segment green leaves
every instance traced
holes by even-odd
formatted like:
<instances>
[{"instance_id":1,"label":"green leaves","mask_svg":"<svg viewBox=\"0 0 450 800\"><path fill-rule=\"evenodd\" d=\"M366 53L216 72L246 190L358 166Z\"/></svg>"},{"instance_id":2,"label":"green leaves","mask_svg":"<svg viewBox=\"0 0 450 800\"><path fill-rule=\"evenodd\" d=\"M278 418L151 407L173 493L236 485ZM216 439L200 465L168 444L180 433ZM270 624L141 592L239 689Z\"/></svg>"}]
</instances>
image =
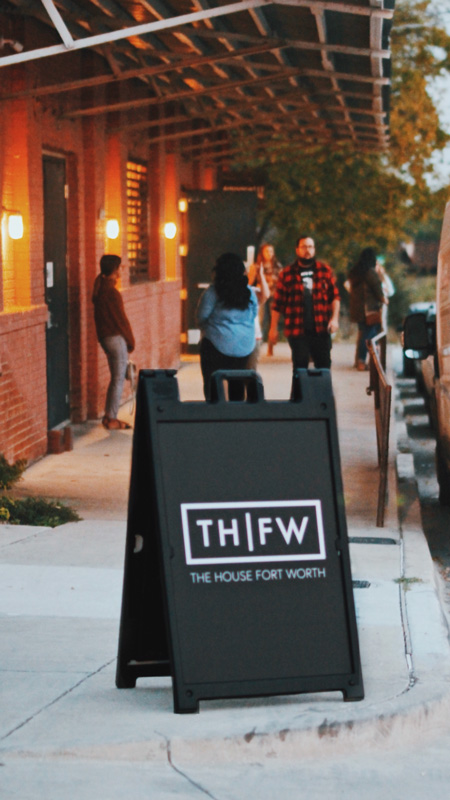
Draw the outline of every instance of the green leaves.
<instances>
[{"instance_id":1,"label":"green leaves","mask_svg":"<svg viewBox=\"0 0 450 800\"><path fill-rule=\"evenodd\" d=\"M26 467L27 462L25 459L21 459L12 464L9 463L3 454L0 454L0 489L9 489L15 483L20 480L22 474Z\"/></svg>"},{"instance_id":2,"label":"green leaves","mask_svg":"<svg viewBox=\"0 0 450 800\"><path fill-rule=\"evenodd\" d=\"M404 187L400 178L388 170L383 170L380 165L380 156L358 154L349 148L334 151L323 148L317 148L306 155L275 162L266 170L266 201L264 213L278 232L277 248L284 261L292 257L296 237L300 230L309 232L317 238L319 257L328 259L337 271L347 271L348 263L362 246L372 244L384 250L391 239L392 227L403 201Z\"/></svg>"},{"instance_id":3,"label":"green leaves","mask_svg":"<svg viewBox=\"0 0 450 800\"><path fill-rule=\"evenodd\" d=\"M0 499L0 521L8 522L9 524L39 526L49 527L53 528L65 523L72 521L78 521L80 518L74 510L60 502L54 501L49 501L39 497L30 497L22 499L14 499L3 495Z\"/></svg>"}]
</instances>

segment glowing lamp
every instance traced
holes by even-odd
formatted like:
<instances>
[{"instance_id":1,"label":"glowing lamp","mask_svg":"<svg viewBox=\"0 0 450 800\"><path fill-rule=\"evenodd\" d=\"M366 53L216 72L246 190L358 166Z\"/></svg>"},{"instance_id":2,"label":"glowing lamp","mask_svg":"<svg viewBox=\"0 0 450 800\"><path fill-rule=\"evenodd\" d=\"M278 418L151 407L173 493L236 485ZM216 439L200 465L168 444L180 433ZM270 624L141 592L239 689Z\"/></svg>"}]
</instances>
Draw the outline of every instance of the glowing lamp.
<instances>
[{"instance_id":1,"label":"glowing lamp","mask_svg":"<svg viewBox=\"0 0 450 800\"><path fill-rule=\"evenodd\" d=\"M119 227L119 223L117 219L108 219L106 223L106 235L108 239L117 239L119 235L120 228Z\"/></svg>"},{"instance_id":2,"label":"glowing lamp","mask_svg":"<svg viewBox=\"0 0 450 800\"><path fill-rule=\"evenodd\" d=\"M187 199L183 197L179 199L178 204L178 208L181 213L186 213L188 209L188 203Z\"/></svg>"},{"instance_id":3,"label":"glowing lamp","mask_svg":"<svg viewBox=\"0 0 450 800\"><path fill-rule=\"evenodd\" d=\"M11 239L18 240L23 238L24 231L23 218L21 214L14 213L9 215L8 220L8 233Z\"/></svg>"},{"instance_id":4,"label":"glowing lamp","mask_svg":"<svg viewBox=\"0 0 450 800\"><path fill-rule=\"evenodd\" d=\"M174 239L177 233L177 227L175 223L171 222L167 222L164 226L164 235L166 238L171 240Z\"/></svg>"}]
</instances>

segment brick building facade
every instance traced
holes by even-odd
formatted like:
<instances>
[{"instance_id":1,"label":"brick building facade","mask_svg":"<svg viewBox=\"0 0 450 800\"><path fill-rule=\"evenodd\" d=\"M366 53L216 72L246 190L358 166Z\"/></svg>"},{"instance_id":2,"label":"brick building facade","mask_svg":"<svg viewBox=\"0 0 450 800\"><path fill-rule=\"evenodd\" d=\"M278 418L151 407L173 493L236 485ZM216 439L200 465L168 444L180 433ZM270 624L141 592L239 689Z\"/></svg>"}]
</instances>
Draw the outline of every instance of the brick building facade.
<instances>
[{"instance_id":1,"label":"brick building facade","mask_svg":"<svg viewBox=\"0 0 450 800\"><path fill-rule=\"evenodd\" d=\"M250 259L248 245L255 246L256 205L250 234L250 203L237 204L237 195L225 202L225 187L236 189L230 164L242 155L258 160L287 152L290 158L304 157L310 147L345 144L365 152L381 152L388 145L389 41L395 2L321 3L268 4L261 0L233 3L150 2L122 0L2 0L0 7L0 191L2 205L0 243L0 450L9 460L38 458L46 452L49 432L68 423L100 418L108 376L107 362L95 339L91 294L102 253L119 253L124 267L121 290L137 341L135 359L139 367L177 367L181 338L188 352L198 340L195 317L196 302L218 253L233 249ZM174 238L163 238L166 222L178 227ZM189 211L180 212L181 186ZM107 235L108 224L115 221L115 239Z\"/></svg>"},{"instance_id":2,"label":"brick building facade","mask_svg":"<svg viewBox=\"0 0 450 800\"><path fill-rule=\"evenodd\" d=\"M80 422L101 417L109 374L106 359L95 337L91 292L101 256L105 251L120 254L124 265L121 290L137 343L133 358L139 367L178 367L180 351L180 277L179 238L166 241L161 228L170 220L180 229L178 203L181 181L193 188L211 187L212 176L181 162L176 149L161 141L151 145L148 138L122 128L119 112L76 118L67 116L71 105L90 91L98 104L113 92L119 98L127 93L123 85L81 90L77 93L40 97L32 88L49 80L51 70L66 81L83 76L89 59L89 73L95 72L95 54L85 52L2 69L0 89L0 191L2 202L0 263L0 451L12 462L19 458L34 460L47 452L49 427L48 332L53 323L45 288L52 285L53 262L45 262L46 237L52 234L53 220L45 210L43 159L61 165L65 178L64 188L67 291L67 314L69 388L67 422ZM144 215L141 207L138 232L133 204L133 168L139 170L140 191L145 193ZM46 45L46 30L31 20L18 32L23 41L36 36ZM7 230L12 212L22 215L23 238L13 240ZM111 241L106 234L106 221L112 217L119 222L119 237ZM146 118L148 111L136 115L137 120Z\"/></svg>"}]
</instances>

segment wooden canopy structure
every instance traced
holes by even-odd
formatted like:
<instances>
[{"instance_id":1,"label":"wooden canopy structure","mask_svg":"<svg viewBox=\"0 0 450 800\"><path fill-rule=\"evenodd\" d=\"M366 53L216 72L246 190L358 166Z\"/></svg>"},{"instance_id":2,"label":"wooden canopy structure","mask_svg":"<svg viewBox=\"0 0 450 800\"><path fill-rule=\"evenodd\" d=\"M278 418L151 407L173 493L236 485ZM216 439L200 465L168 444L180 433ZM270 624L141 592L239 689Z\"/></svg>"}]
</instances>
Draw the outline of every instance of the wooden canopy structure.
<instances>
[{"instance_id":1,"label":"wooden canopy structure","mask_svg":"<svg viewBox=\"0 0 450 800\"><path fill-rule=\"evenodd\" d=\"M275 143L298 145L349 143L358 151L379 151L387 147L390 61L389 38L395 0L238 0L46 0L2 0L2 18L14 22L14 31L23 30L23 40L8 38L10 32L0 30L0 68L40 61L32 85L6 97L23 97L26 93L52 103L60 117L80 118L111 113L110 123L153 141L172 142L187 159L201 156L216 164L231 159L246 140L258 152ZM72 79L59 82L57 65L60 58L73 59Z\"/></svg>"}]
</instances>

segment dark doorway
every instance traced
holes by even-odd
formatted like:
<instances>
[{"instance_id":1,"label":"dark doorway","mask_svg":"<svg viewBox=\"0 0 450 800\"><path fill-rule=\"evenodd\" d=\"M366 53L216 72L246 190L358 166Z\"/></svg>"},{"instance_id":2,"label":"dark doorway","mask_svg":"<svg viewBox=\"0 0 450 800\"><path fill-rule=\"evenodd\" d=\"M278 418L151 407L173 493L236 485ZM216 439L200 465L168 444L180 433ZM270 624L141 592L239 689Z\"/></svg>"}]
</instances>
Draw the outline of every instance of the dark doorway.
<instances>
[{"instance_id":1,"label":"dark doorway","mask_svg":"<svg viewBox=\"0 0 450 800\"><path fill-rule=\"evenodd\" d=\"M196 344L198 334L195 316L198 301L204 289L212 280L212 269L218 256L225 252L236 252L245 262L247 255L247 247L256 245L256 226L257 196L255 191L199 191L186 192L188 203L187 236L188 252L186 258L183 280L186 291L186 301L183 324L187 342L187 352L197 352L198 348Z\"/></svg>"},{"instance_id":2,"label":"dark doorway","mask_svg":"<svg viewBox=\"0 0 450 800\"><path fill-rule=\"evenodd\" d=\"M69 420L70 411L69 394L70 389L69 366L67 269L66 264L67 235L66 226L66 202L65 159L45 155L43 162L44 186L44 268L45 298L48 308L48 317L46 335L48 419L48 430Z\"/></svg>"}]
</instances>

